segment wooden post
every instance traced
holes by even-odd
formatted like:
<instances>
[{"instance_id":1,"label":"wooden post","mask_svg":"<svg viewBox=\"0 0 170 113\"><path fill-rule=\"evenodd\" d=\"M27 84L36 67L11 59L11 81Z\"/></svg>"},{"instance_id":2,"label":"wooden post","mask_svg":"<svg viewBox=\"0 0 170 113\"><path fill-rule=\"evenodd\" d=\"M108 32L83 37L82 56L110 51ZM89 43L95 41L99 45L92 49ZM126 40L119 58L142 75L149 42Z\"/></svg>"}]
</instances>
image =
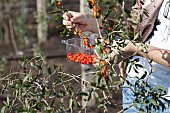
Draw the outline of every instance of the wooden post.
<instances>
[{"instance_id":1,"label":"wooden post","mask_svg":"<svg viewBox=\"0 0 170 113\"><path fill-rule=\"evenodd\" d=\"M88 65L83 65L82 63L81 67L82 71L82 91L87 91L88 93L88 91L91 87L89 83L88 85L85 81L84 83L84 79L86 81L90 81L91 79L94 75L95 74L89 74L89 72L93 72L93 68L95 67ZM87 107L92 108L96 106L96 100L94 94L92 94L91 98L88 102L84 100L88 98L85 96L82 97L82 105L83 107ZM80 12L85 13L91 14L89 13L91 13L91 9L89 8L88 8L87 4L87 0L80 0ZM90 32L87 32L83 34L88 35L89 35Z\"/></svg>"},{"instance_id":2,"label":"wooden post","mask_svg":"<svg viewBox=\"0 0 170 113\"><path fill-rule=\"evenodd\" d=\"M47 26L48 28L47 24L48 26L47 21L46 4L46 0L37 0L37 23L38 21L37 31L38 43L45 42L47 39Z\"/></svg>"}]
</instances>

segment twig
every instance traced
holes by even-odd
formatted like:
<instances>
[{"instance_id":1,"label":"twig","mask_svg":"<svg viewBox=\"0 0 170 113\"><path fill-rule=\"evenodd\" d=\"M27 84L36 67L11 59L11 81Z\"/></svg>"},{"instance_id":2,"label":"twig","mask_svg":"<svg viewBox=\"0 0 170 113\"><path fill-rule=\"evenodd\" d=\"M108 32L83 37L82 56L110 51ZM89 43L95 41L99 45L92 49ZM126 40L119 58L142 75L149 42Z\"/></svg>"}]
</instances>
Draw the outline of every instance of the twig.
<instances>
[{"instance_id":1,"label":"twig","mask_svg":"<svg viewBox=\"0 0 170 113\"><path fill-rule=\"evenodd\" d=\"M12 44L14 48L15 54L18 55L18 48L15 40L13 27L12 24L12 19L9 19L9 22L10 32Z\"/></svg>"},{"instance_id":2,"label":"twig","mask_svg":"<svg viewBox=\"0 0 170 113\"><path fill-rule=\"evenodd\" d=\"M102 37L102 34L101 33L99 24L97 18L94 20L96 20L98 31L100 37Z\"/></svg>"},{"instance_id":3,"label":"twig","mask_svg":"<svg viewBox=\"0 0 170 113\"><path fill-rule=\"evenodd\" d=\"M123 109L116 113L122 113L134 105L133 104L132 102L127 108Z\"/></svg>"},{"instance_id":4,"label":"twig","mask_svg":"<svg viewBox=\"0 0 170 113\"><path fill-rule=\"evenodd\" d=\"M108 36L110 36L114 33L122 33L124 31L112 31L111 34L110 32Z\"/></svg>"},{"instance_id":5,"label":"twig","mask_svg":"<svg viewBox=\"0 0 170 113\"><path fill-rule=\"evenodd\" d=\"M19 74L23 74L23 75L27 73L17 72L13 72L15 73L11 73L6 76L5 77L0 79L0 81L1 81L5 80L12 75Z\"/></svg>"},{"instance_id":6,"label":"twig","mask_svg":"<svg viewBox=\"0 0 170 113\"><path fill-rule=\"evenodd\" d=\"M48 55L44 55L47 59L51 59L60 58L65 58L68 56L65 54L46 54ZM15 55L11 56L5 56L6 60L10 61L17 60L18 60L23 57L24 55L20 56L22 55ZM27 56L27 59L31 59L35 57L34 55L26 55L25 56ZM1 59L1 58L0 57L0 59Z\"/></svg>"},{"instance_id":7,"label":"twig","mask_svg":"<svg viewBox=\"0 0 170 113\"><path fill-rule=\"evenodd\" d=\"M4 21L5 22L1 22L2 26L4 29L4 42L5 44L9 44L9 30L6 22Z\"/></svg>"}]
</instances>

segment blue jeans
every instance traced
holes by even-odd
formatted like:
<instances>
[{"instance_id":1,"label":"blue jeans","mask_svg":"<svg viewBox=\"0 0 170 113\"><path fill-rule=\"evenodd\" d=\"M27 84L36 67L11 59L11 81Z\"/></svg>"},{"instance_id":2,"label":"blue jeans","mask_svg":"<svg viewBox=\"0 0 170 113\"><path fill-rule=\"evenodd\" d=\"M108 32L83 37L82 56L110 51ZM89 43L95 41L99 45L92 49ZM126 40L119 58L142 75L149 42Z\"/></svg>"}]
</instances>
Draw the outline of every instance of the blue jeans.
<instances>
[{"instance_id":1,"label":"blue jeans","mask_svg":"<svg viewBox=\"0 0 170 113\"><path fill-rule=\"evenodd\" d=\"M139 111L131 104L133 103L135 99L133 91L129 88L130 86L125 82L123 86L122 92L123 98L123 109L125 110L124 113L138 113ZM170 113L170 108L167 103L166 105L165 103L166 109L164 111L160 110L156 110L156 112L154 113ZM127 77L127 80L133 85L134 85L137 79L138 78L133 78ZM143 109L142 104L138 103L137 105L138 107L142 107ZM153 111L149 112L147 113L153 113L151 112ZM128 107L131 106L130 108Z\"/></svg>"}]
</instances>

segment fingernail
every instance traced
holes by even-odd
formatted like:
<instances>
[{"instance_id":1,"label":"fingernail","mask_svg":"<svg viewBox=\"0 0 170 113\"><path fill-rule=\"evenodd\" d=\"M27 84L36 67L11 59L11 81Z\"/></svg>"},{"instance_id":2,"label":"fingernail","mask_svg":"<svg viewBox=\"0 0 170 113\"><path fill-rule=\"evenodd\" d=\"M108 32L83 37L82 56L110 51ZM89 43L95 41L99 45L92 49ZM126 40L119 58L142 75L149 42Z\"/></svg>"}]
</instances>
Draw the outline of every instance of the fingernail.
<instances>
[{"instance_id":1,"label":"fingernail","mask_svg":"<svg viewBox=\"0 0 170 113\"><path fill-rule=\"evenodd\" d=\"M74 18L69 19L73 22L74 22Z\"/></svg>"},{"instance_id":2,"label":"fingernail","mask_svg":"<svg viewBox=\"0 0 170 113\"><path fill-rule=\"evenodd\" d=\"M66 20L69 21L69 19L66 15Z\"/></svg>"}]
</instances>

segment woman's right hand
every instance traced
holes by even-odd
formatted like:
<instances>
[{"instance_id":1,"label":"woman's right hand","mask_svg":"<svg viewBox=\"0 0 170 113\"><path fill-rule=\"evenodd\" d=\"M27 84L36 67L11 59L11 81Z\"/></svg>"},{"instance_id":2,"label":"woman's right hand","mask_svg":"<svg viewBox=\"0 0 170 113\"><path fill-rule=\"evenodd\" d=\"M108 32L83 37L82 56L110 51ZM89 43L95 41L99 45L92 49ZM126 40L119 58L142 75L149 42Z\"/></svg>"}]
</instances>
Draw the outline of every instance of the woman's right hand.
<instances>
[{"instance_id":1,"label":"woman's right hand","mask_svg":"<svg viewBox=\"0 0 170 113\"><path fill-rule=\"evenodd\" d=\"M97 33L98 31L97 23L95 18L94 18L88 14L71 11L67 11L69 12L65 12L63 15L63 25L64 25L69 29L74 29L75 27L83 31L90 31L94 33Z\"/></svg>"}]
</instances>

